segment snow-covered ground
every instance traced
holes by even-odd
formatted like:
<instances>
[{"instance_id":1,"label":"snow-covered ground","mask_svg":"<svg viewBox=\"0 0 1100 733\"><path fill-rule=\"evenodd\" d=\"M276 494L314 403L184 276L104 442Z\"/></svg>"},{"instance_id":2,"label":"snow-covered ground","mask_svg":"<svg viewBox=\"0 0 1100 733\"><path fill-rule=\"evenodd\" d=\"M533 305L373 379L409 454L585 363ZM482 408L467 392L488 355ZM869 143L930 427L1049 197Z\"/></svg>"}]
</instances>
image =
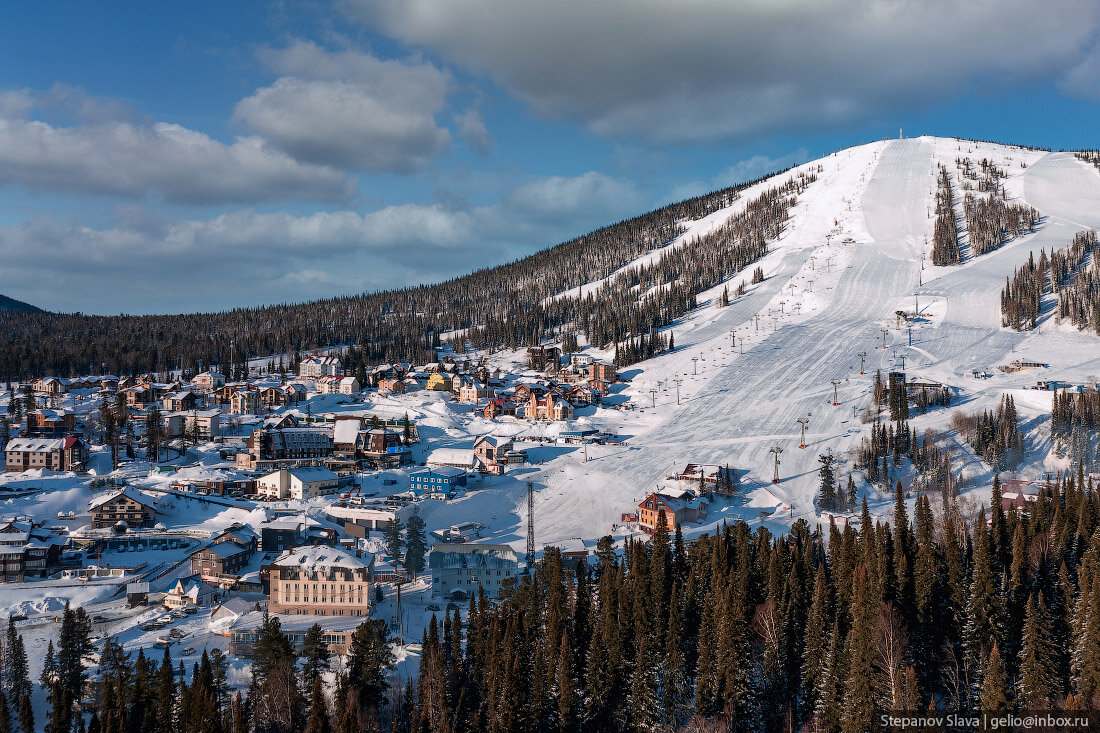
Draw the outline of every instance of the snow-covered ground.
<instances>
[{"instance_id":1,"label":"snow-covered ground","mask_svg":"<svg viewBox=\"0 0 1100 733\"><path fill-rule=\"evenodd\" d=\"M469 447L478 434L511 435L532 459L528 465L510 467L505 476L477 478L455 501L422 501L417 509L431 531L472 520L483 524L482 540L525 548L527 481L536 487L535 524L538 545L627 533L619 517L689 463L731 465L743 485L738 497L713 502L705 522L684 528L689 537L736 519L782 531L794 521L828 522L815 506L819 454L835 454L842 482L852 473L875 515L892 513L892 497L879 494L854 468L851 454L871 428L860 418L870 405L873 373L904 367L908 373L955 387L956 405L912 416L912 427L943 432L964 492L987 502L991 472L951 431L952 412L993 409L1004 393L1011 393L1027 430L1025 477L1064 467L1051 453L1047 425L1051 393L1026 389L1042 378L1080 383L1100 372L1100 340L1044 317L1035 332L1020 333L1000 327L999 290L1029 253L1067 246L1080 229L1100 226L1100 172L1068 155L934 137L877 142L846 150L796 168L819 175L800 196L782 235L764 259L700 296L698 308L664 330L675 333L675 351L620 370L623 378L603 407L581 409L571 424L490 421L441 393L419 391L397 396L313 396L310 413L355 412L416 421L423 442L413 450L418 464L436 447ZM1042 216L1038 230L955 267L931 267L928 255L933 223L936 168L942 163L953 176L961 219L962 182L955 159L991 159L1009 176L1003 181L1008 200L1035 206ZM89 476L31 473L0 476L0 486L32 495L0 499L0 513L54 521L57 512L76 512L73 527L88 523ZM108 608L118 597L118 580L77 585L39 582L0 588L0 613L50 613L65 601ZM214 531L235 522L258 524L273 505L224 505L164 492L156 500L159 517L170 529ZM175 474L150 476L140 460L119 471L133 483L166 491L172 482L204 480L232 474L234 466L218 457L216 444L198 445L173 462L185 467ZM746 191L733 205L697 221L668 246L683 246L743 210L746 200L793 175L789 172ZM404 598L402 621L408 640L415 642L430 615L427 585L422 583ZM621 445L561 445L552 441L563 429L590 427L628 438ZM409 468L362 474L364 494L395 493L407 489ZM180 551L146 551L108 560L168 569L183 558ZM194 649L224 642L201 615L181 622ZM137 630L144 616L111 622L129 648L145 647L155 639ZM713 307L725 284L732 292L759 264L766 278L724 308ZM479 354L506 372L521 372L522 352ZM1049 368L1003 373L996 368L1019 358L1049 363ZM283 504L323 521L326 500ZM415 673L416 646L402 650L403 674ZM772 484L772 448L781 448L780 484ZM92 463L101 475L109 468L101 445ZM919 309L910 331L894 314ZM807 417L807 448L800 449L798 418ZM161 585L186 572L186 563L163 576ZM51 626L39 625L33 633L44 645ZM391 596L376 613L393 617ZM973 369L992 374L990 379L973 379Z\"/></svg>"}]
</instances>

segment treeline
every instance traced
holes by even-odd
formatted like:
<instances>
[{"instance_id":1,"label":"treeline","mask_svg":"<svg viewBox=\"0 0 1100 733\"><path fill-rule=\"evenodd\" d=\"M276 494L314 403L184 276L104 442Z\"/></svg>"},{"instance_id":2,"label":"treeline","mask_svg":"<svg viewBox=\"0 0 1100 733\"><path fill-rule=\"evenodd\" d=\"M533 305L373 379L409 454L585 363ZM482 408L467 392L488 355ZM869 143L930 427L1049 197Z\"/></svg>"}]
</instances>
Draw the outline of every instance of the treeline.
<instances>
[{"instance_id":1,"label":"treeline","mask_svg":"<svg viewBox=\"0 0 1100 733\"><path fill-rule=\"evenodd\" d=\"M237 364L257 355L286 354L342 344L358 344L370 362L429 361L442 333L467 330L478 347L522 347L556 335L570 324L582 324L592 343L607 345L640 335L691 307L696 293L733 272L731 258L745 259L758 244L755 231L775 232L789 195L816 178L816 173L805 173L754 203L725 234L716 235L707 255L696 258L693 250L663 257L663 264L639 275L666 286L653 293L624 292L621 281L608 294L612 301L551 297L586 283L609 277L628 263L664 245L683 232L685 223L731 205L756 181L686 200L598 230L516 261L437 284L293 304L238 309L217 313L146 316L93 316L73 314L7 312L0 336L0 379L25 379L41 375L128 374L184 369L196 372L203 366Z\"/></svg>"},{"instance_id":2,"label":"treeline","mask_svg":"<svg viewBox=\"0 0 1100 733\"><path fill-rule=\"evenodd\" d=\"M996 471L1015 471L1023 455L1023 437L1018 428L1018 416L1012 395L1003 395L995 411L985 411L973 414L955 413L952 419L953 426L980 457Z\"/></svg>"},{"instance_id":3,"label":"treeline","mask_svg":"<svg viewBox=\"0 0 1100 733\"><path fill-rule=\"evenodd\" d=\"M881 712L926 710L950 712L1096 709L1100 704L1100 551L1089 543L1098 525L1100 502L1093 488L1070 476L1019 513L1002 511L999 484L994 484L992 505L968 519L953 498L942 504L920 495L911 516L899 485L892 522L873 521L864 503L861 520L815 532L802 520L780 537L738 522L689 544L659 528L649 543L629 543L621 559L602 540L591 570L565 571L560 555L548 551L533 573L495 603L475 597L465 624L455 615L427 630L418 681L395 709L392 730L465 732L772 731L803 730L861 732L876 729Z\"/></svg>"},{"instance_id":4,"label":"treeline","mask_svg":"<svg viewBox=\"0 0 1100 733\"><path fill-rule=\"evenodd\" d=\"M0 687L0 729L6 732L91 733L342 733L379 730L388 717L389 672L395 661L383 621L367 620L354 631L344 665L337 669L319 623L308 629L300 655L282 632L278 618L265 615L257 634L246 693L234 692L229 679L229 657L219 649L205 650L189 671L181 661L175 666L166 647L159 663L139 649L135 656L110 637L103 639L95 675L90 675L91 623L83 608L65 608L59 628L57 646L50 640L39 682L46 694L48 709L35 710L24 642L10 618L3 654L3 683ZM334 678L334 685L325 684L325 678Z\"/></svg>"},{"instance_id":5,"label":"treeline","mask_svg":"<svg viewBox=\"0 0 1100 733\"><path fill-rule=\"evenodd\" d=\"M1034 328L1041 312L1042 295L1053 292L1057 295L1057 316L1059 320L1067 320L1079 329L1089 328L1100 336L1100 248L1095 230L1077 232L1070 247L1053 251L1048 258L1043 249L1037 263L1032 252L1026 264L1015 271L1012 278L1006 280L1006 285L1001 294L1002 323L1017 330L1028 330Z\"/></svg>"},{"instance_id":6,"label":"treeline","mask_svg":"<svg viewBox=\"0 0 1100 733\"><path fill-rule=\"evenodd\" d=\"M1050 428L1056 451L1069 458L1073 465L1081 465L1089 471L1100 469L1100 445L1097 445L1094 434L1100 424L1100 392L1091 389L1080 393L1072 393L1065 390L1055 390L1052 401Z\"/></svg>"},{"instance_id":7,"label":"treeline","mask_svg":"<svg viewBox=\"0 0 1100 733\"><path fill-rule=\"evenodd\" d=\"M1033 232L1039 219L1039 212L1032 207L1019 204L1007 204L1001 199L994 196L976 196L968 192L963 201L964 214L972 256L980 256L997 248L1013 237L1026 233Z\"/></svg>"},{"instance_id":8,"label":"treeline","mask_svg":"<svg viewBox=\"0 0 1100 733\"><path fill-rule=\"evenodd\" d=\"M947 168L941 164L938 168L935 219L933 236L932 263L937 266L944 266L958 264L961 257L954 208L954 193Z\"/></svg>"}]
</instances>

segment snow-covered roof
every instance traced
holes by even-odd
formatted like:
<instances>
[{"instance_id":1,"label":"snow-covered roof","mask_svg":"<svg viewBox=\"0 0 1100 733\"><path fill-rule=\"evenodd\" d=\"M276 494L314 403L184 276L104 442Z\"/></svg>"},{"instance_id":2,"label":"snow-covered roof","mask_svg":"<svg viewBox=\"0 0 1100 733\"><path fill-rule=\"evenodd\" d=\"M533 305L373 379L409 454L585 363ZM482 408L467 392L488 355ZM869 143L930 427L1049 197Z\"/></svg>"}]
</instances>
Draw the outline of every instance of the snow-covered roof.
<instances>
[{"instance_id":1,"label":"snow-covered roof","mask_svg":"<svg viewBox=\"0 0 1100 733\"><path fill-rule=\"evenodd\" d=\"M501 436L483 435L475 439L475 447L483 442L498 448L514 443L512 437Z\"/></svg>"},{"instance_id":2,"label":"snow-covered roof","mask_svg":"<svg viewBox=\"0 0 1100 733\"><path fill-rule=\"evenodd\" d=\"M414 471L410 475L411 477L420 476L430 476L455 477L464 475L466 472L462 468L447 466L434 466L424 468Z\"/></svg>"},{"instance_id":3,"label":"snow-covered roof","mask_svg":"<svg viewBox=\"0 0 1100 733\"><path fill-rule=\"evenodd\" d=\"M63 439L27 438L16 438L8 441L5 448L6 451L27 451L36 452L62 450L64 443Z\"/></svg>"},{"instance_id":4,"label":"snow-covered roof","mask_svg":"<svg viewBox=\"0 0 1100 733\"><path fill-rule=\"evenodd\" d=\"M317 545L289 550L276 559L273 564L285 567L296 567L306 571L315 572L326 572L333 568L339 568L355 570L369 567L373 564L374 556L371 552L360 551L359 556L352 552L342 548Z\"/></svg>"},{"instance_id":5,"label":"snow-covered roof","mask_svg":"<svg viewBox=\"0 0 1100 733\"><path fill-rule=\"evenodd\" d=\"M361 421L357 419L340 419L335 422L333 439L336 444L351 444L355 443L361 428Z\"/></svg>"},{"instance_id":6,"label":"snow-covered roof","mask_svg":"<svg viewBox=\"0 0 1100 733\"><path fill-rule=\"evenodd\" d=\"M312 482L338 480L338 476L328 468L324 467L302 467L298 468L289 469L289 474L303 482Z\"/></svg>"},{"instance_id":7,"label":"snow-covered roof","mask_svg":"<svg viewBox=\"0 0 1100 733\"><path fill-rule=\"evenodd\" d=\"M518 562L516 553L510 546L501 544L444 543L435 546L429 554L429 566L433 569L464 568L471 567L494 568L516 568Z\"/></svg>"},{"instance_id":8,"label":"snow-covered roof","mask_svg":"<svg viewBox=\"0 0 1100 733\"><path fill-rule=\"evenodd\" d=\"M128 485L117 491L92 499L89 503L89 508L94 509L102 505L121 497L129 498L147 507L154 508L153 497L139 491L132 486Z\"/></svg>"},{"instance_id":9,"label":"snow-covered roof","mask_svg":"<svg viewBox=\"0 0 1100 733\"><path fill-rule=\"evenodd\" d=\"M431 452L428 456L426 462L429 465L474 467L477 461L476 457L472 449L440 448Z\"/></svg>"},{"instance_id":10,"label":"snow-covered roof","mask_svg":"<svg viewBox=\"0 0 1100 733\"><path fill-rule=\"evenodd\" d=\"M196 554L205 550L210 552L221 558L227 558L250 551L249 549L227 540L213 544L195 551L190 554Z\"/></svg>"},{"instance_id":11,"label":"snow-covered roof","mask_svg":"<svg viewBox=\"0 0 1100 733\"><path fill-rule=\"evenodd\" d=\"M306 614L300 615L280 614L270 613L269 618L280 620L280 629L284 632L305 632L315 624L319 624L324 630L330 632L353 631L367 620L360 616L321 616ZM264 620L263 612L253 611L239 617L231 624L230 631L255 631L262 627Z\"/></svg>"}]
</instances>

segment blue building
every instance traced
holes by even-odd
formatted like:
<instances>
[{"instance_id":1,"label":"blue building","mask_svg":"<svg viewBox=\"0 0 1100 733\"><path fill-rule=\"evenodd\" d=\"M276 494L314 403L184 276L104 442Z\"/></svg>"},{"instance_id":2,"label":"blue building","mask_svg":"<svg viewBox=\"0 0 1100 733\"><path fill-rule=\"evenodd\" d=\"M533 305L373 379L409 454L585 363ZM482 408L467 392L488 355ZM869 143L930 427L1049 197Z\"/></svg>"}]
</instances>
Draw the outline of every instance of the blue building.
<instances>
[{"instance_id":1,"label":"blue building","mask_svg":"<svg viewBox=\"0 0 1100 733\"><path fill-rule=\"evenodd\" d=\"M412 490L427 493L450 493L457 487L465 487L467 476L464 470L457 468L443 466L445 467L429 467L413 472L410 476Z\"/></svg>"}]
</instances>

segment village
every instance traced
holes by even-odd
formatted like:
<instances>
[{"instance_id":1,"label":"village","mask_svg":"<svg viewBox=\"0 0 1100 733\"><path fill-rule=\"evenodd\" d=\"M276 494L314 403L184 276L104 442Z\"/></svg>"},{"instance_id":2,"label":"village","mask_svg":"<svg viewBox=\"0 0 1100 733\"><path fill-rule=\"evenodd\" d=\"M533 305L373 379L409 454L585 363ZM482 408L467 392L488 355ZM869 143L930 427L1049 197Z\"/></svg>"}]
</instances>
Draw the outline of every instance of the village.
<instances>
[{"instance_id":1,"label":"village","mask_svg":"<svg viewBox=\"0 0 1100 733\"><path fill-rule=\"evenodd\" d=\"M457 353L447 344L434 364L381 364L360 380L345 373L337 348L303 356L291 372L271 372L256 364L247 378L231 380L214 368L199 373L42 379L8 386L0 427L6 470L0 483L1 604L22 629L47 628L67 601L95 611L96 629L135 648L162 647L186 663L217 647L245 664L265 613L277 615L288 638L300 644L307 628L319 623L332 654L345 654L351 635L366 616L384 618L397 635L415 639L431 613L466 602L483 590L491 599L510 587L534 560L475 499L513 485L522 504L535 490L536 466L567 452L586 460L599 447L627 448L627 438L606 427L622 412L636 409L614 364L586 354L564 354L555 346L531 347L508 363ZM663 515L670 532L706 519L708 499L737 477L725 466L684 463L664 488L649 488L600 534L648 536ZM568 561L584 563L599 537L578 536L553 543ZM524 507L501 506L492 511L524 513Z\"/></svg>"}]
</instances>

